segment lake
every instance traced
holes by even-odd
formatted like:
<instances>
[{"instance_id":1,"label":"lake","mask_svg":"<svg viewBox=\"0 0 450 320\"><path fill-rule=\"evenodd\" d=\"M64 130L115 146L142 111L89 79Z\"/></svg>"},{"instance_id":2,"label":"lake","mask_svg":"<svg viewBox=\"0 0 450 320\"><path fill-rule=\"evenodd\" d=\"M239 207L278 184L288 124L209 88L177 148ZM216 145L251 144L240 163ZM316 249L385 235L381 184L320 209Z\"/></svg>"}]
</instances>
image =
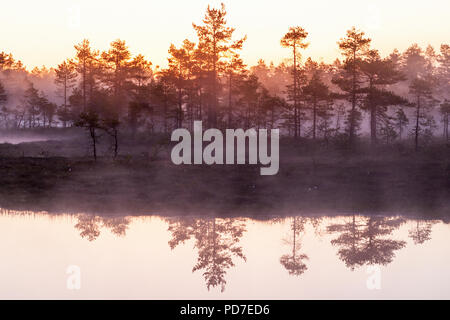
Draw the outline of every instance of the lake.
<instances>
[{"instance_id":1,"label":"lake","mask_svg":"<svg viewBox=\"0 0 450 320\"><path fill-rule=\"evenodd\" d=\"M150 215L139 216L127 215L58 214L0 209L0 249L2 256L0 267L0 299L7 299L427 299L450 299L450 225L447 221L408 217L400 215L373 215L345 214L333 216L298 214L283 217L269 216L256 219L245 217L186 217Z\"/></svg>"}]
</instances>

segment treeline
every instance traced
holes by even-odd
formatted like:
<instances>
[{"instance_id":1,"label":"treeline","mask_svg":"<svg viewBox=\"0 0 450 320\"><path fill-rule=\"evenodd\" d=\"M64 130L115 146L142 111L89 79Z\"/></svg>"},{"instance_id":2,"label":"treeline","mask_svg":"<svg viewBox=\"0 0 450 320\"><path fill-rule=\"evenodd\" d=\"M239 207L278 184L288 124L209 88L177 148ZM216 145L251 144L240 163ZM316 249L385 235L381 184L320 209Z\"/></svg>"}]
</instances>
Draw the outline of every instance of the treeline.
<instances>
[{"instance_id":1,"label":"treeline","mask_svg":"<svg viewBox=\"0 0 450 320\"><path fill-rule=\"evenodd\" d=\"M276 66L260 60L256 66L247 67L239 55L247 38L235 39L233 35L235 29L227 25L225 7L208 8L201 24L192 24L198 38L196 43L186 40L178 47L171 45L169 49L168 67L164 69L156 68L142 55L132 56L125 42L121 40L113 41L107 51L101 52L93 48L87 39L76 45L74 57L64 61L55 69L36 69L29 73L10 54L0 53L0 88L1 124L6 128L61 127L78 126L87 128L95 144L98 129L105 131L113 137L117 155L119 132L127 132L133 136L137 131L170 133L173 129L181 127L192 129L194 120L204 120L204 127L225 128L280 128L282 134L298 138L307 138L327 143L336 140L352 145L366 126L372 144L408 139L413 142L416 149L434 138L448 142L448 127L450 107L450 46L442 43L438 53L430 46L425 50L414 44L401 54L397 49L386 57L381 57L379 51L371 47L371 39L354 27L337 43L343 57L330 64L301 58L301 51L308 46L308 33L302 27L291 27L281 39L280 45L287 48L288 62ZM57 98L51 99L35 87L35 81L45 76L51 77L57 88ZM17 74L21 74L26 87L14 104L7 102L18 93L14 91Z\"/></svg>"}]
</instances>

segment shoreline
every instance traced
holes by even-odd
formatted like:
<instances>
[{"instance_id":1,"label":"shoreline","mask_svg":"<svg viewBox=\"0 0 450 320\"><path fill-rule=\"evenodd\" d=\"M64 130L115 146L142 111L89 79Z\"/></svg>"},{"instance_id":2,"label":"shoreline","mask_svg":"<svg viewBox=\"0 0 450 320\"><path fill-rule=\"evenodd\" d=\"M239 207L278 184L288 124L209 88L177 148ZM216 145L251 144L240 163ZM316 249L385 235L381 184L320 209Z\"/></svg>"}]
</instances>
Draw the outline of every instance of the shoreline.
<instances>
[{"instance_id":1,"label":"shoreline","mask_svg":"<svg viewBox=\"0 0 450 320\"><path fill-rule=\"evenodd\" d=\"M0 157L0 207L36 211L63 212L88 212L106 214L160 212L183 212L187 215L195 214L206 215L210 214L227 216L238 215L284 215L294 212L355 212L359 213L406 212L428 216L447 215L450 211L450 168L446 154L429 157L397 157L372 159L366 155L338 159L332 155L305 156L297 157L281 153L280 172L274 176L259 176L259 165L195 165L174 165L166 158L151 160L142 156L120 156L116 159L102 158L96 163L85 157Z\"/></svg>"}]
</instances>

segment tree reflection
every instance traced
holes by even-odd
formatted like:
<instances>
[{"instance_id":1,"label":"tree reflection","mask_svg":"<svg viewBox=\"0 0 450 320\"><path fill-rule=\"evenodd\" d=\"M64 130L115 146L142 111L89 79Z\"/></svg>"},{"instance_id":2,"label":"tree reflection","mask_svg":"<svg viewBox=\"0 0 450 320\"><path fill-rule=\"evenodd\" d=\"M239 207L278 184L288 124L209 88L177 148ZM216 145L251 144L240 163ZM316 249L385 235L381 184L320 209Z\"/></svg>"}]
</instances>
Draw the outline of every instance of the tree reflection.
<instances>
[{"instance_id":1,"label":"tree reflection","mask_svg":"<svg viewBox=\"0 0 450 320\"><path fill-rule=\"evenodd\" d=\"M121 237L125 236L129 223L129 219L126 217L101 217L93 215L85 214L79 214L77 217L78 222L74 227L80 231L80 236L87 239L89 241L93 241L97 239L100 234L100 228L104 227L110 230L115 236L119 236Z\"/></svg>"},{"instance_id":2,"label":"tree reflection","mask_svg":"<svg viewBox=\"0 0 450 320\"><path fill-rule=\"evenodd\" d=\"M414 240L414 244L422 244L427 241L431 239L431 237L432 227L435 222L431 221L417 220L416 223L415 227L409 230L409 237Z\"/></svg>"},{"instance_id":3,"label":"tree reflection","mask_svg":"<svg viewBox=\"0 0 450 320\"><path fill-rule=\"evenodd\" d=\"M386 238L396 229L406 221L404 219L395 217L391 218L387 217L362 217L353 215L348 223L330 225L327 229L329 233L339 233L339 237L331 241L332 245L338 246L340 248L338 252L339 258L345 262L346 266L353 270L357 267L376 264L385 265L389 264L395 256L395 251L404 247L407 242Z\"/></svg>"},{"instance_id":4,"label":"tree reflection","mask_svg":"<svg viewBox=\"0 0 450 320\"><path fill-rule=\"evenodd\" d=\"M240 239L245 231L245 223L243 219L235 219L229 218L225 219L213 218L200 219L190 218L182 218L180 219L169 219L169 229L173 238L169 242L171 249L191 238L195 239L195 247L198 251L197 263L193 267L192 272L199 270L203 270L203 274L208 290L212 287L220 286L222 292L224 291L226 283L225 276L228 269L234 266L233 257L238 257L246 261L246 259L239 244Z\"/></svg>"},{"instance_id":5,"label":"tree reflection","mask_svg":"<svg viewBox=\"0 0 450 320\"><path fill-rule=\"evenodd\" d=\"M115 235L120 237L124 237L128 228L129 222L129 218L125 217L105 217L107 218L102 218L102 222L103 226L109 229Z\"/></svg>"},{"instance_id":6,"label":"tree reflection","mask_svg":"<svg viewBox=\"0 0 450 320\"><path fill-rule=\"evenodd\" d=\"M80 231L80 237L85 238L89 241L94 241L100 234L100 218L96 216L84 214L81 214L77 216L78 222L74 227Z\"/></svg>"},{"instance_id":7,"label":"tree reflection","mask_svg":"<svg viewBox=\"0 0 450 320\"><path fill-rule=\"evenodd\" d=\"M284 255L280 258L280 262L283 267L288 271L290 275L300 276L302 274L307 270L307 266L303 261L308 259L308 255L300 253L301 247L301 234L304 230L305 223L307 222L307 219L303 217L292 217L291 227L292 233L289 239L285 240L285 242L292 246L292 252Z\"/></svg>"}]
</instances>

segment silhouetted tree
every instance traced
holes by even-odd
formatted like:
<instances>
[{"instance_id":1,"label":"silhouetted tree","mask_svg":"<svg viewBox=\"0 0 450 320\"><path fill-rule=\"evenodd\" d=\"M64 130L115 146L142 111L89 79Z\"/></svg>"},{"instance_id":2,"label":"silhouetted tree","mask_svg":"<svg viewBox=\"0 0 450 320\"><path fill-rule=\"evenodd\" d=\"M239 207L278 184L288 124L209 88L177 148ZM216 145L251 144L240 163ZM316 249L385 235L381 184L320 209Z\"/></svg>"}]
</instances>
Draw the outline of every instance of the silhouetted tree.
<instances>
[{"instance_id":1,"label":"silhouetted tree","mask_svg":"<svg viewBox=\"0 0 450 320\"><path fill-rule=\"evenodd\" d=\"M113 141L113 150L114 158L116 158L118 154L118 149L119 145L118 138L118 134L119 130L120 122L117 116L112 115L112 116L102 119L101 126L102 129L106 131L106 133L112 137Z\"/></svg>"},{"instance_id":2,"label":"silhouetted tree","mask_svg":"<svg viewBox=\"0 0 450 320\"><path fill-rule=\"evenodd\" d=\"M282 47L291 48L293 53L293 66L292 68L293 84L289 91L290 91L290 99L293 103L293 108L294 112L293 116L294 128L294 137L301 136L301 110L299 110L300 90L299 85L300 87L299 78L298 61L300 57L299 49L303 49L307 48L308 44L304 42L308 34L303 28L296 26L298 27L290 27L289 32L284 35L280 42Z\"/></svg>"},{"instance_id":3,"label":"silhouetted tree","mask_svg":"<svg viewBox=\"0 0 450 320\"><path fill-rule=\"evenodd\" d=\"M442 114L443 132L443 136L446 142L450 141L449 140L449 124L450 106L450 102L449 100L445 100L440 106L440 113Z\"/></svg>"},{"instance_id":4,"label":"silhouetted tree","mask_svg":"<svg viewBox=\"0 0 450 320\"><path fill-rule=\"evenodd\" d=\"M28 115L28 127L30 128L35 127L36 123L36 117L39 113L39 111L42 101L38 91L34 86L30 81L28 89L26 90L24 94L25 104L26 111Z\"/></svg>"},{"instance_id":5,"label":"silhouetted tree","mask_svg":"<svg viewBox=\"0 0 450 320\"><path fill-rule=\"evenodd\" d=\"M258 78L254 75L250 75L247 77L240 80L239 87L239 91L240 97L238 103L240 107L238 113L240 120L239 122L242 127L246 129L256 125L256 113L258 110L258 106L260 83L258 82Z\"/></svg>"},{"instance_id":6,"label":"silhouetted tree","mask_svg":"<svg viewBox=\"0 0 450 320\"><path fill-rule=\"evenodd\" d=\"M232 36L235 29L227 26L225 18L227 13L223 4L219 10L208 6L202 25L192 24L198 36L198 50L197 59L201 60L202 69L206 72L209 80L210 99L207 108L207 122L209 127L217 127L218 104L219 104L218 98L220 89L219 86L219 76L226 64L226 58L232 48L237 51L238 47L237 44L243 40L232 41Z\"/></svg>"},{"instance_id":7,"label":"silhouetted tree","mask_svg":"<svg viewBox=\"0 0 450 320\"><path fill-rule=\"evenodd\" d=\"M90 47L90 42L85 38L82 42L74 46L76 50L76 55L74 61L75 69L80 76L80 87L82 99L82 111L85 112L87 111L88 101L91 97L95 86L95 77L98 71L98 51L94 50Z\"/></svg>"},{"instance_id":8,"label":"silhouetted tree","mask_svg":"<svg viewBox=\"0 0 450 320\"><path fill-rule=\"evenodd\" d=\"M127 100L128 96L127 92L130 87L131 74L130 65L131 54L124 40L118 39L110 43L110 50L101 53L101 62L103 71L102 76L102 81L108 90L112 97L112 112L118 115L122 115L124 109L127 104Z\"/></svg>"},{"instance_id":9,"label":"silhouetted tree","mask_svg":"<svg viewBox=\"0 0 450 320\"><path fill-rule=\"evenodd\" d=\"M186 39L183 43L182 47L178 49L172 44L169 50L170 57L168 58L169 68L163 71L167 80L173 83L173 85L176 89L177 103L177 107L175 116L176 122L176 127L179 128L183 126L184 114L183 105L187 102L189 102L188 99L192 93L190 81L191 83L193 76L193 60L195 44ZM189 118L193 118L192 113Z\"/></svg>"},{"instance_id":10,"label":"silhouetted tree","mask_svg":"<svg viewBox=\"0 0 450 320\"><path fill-rule=\"evenodd\" d=\"M130 78L130 86L132 101L140 103L145 103L149 101L150 95L150 86L153 80L153 75L152 64L150 61L146 60L144 56L140 54L136 55L129 64Z\"/></svg>"},{"instance_id":11,"label":"silhouetted tree","mask_svg":"<svg viewBox=\"0 0 450 320\"><path fill-rule=\"evenodd\" d=\"M415 116L415 123L413 131L414 137L414 141L415 149L417 152L419 145L419 138L422 127L421 119L426 119L424 112L424 109L428 109L431 105L434 99L432 95L432 85L431 80L427 79L416 78L412 82L410 86L410 93L413 97L415 109L416 109Z\"/></svg>"},{"instance_id":12,"label":"silhouetted tree","mask_svg":"<svg viewBox=\"0 0 450 320\"><path fill-rule=\"evenodd\" d=\"M6 91L4 88L3 84L0 81L0 105L4 105L6 103L8 99Z\"/></svg>"},{"instance_id":13,"label":"silhouetted tree","mask_svg":"<svg viewBox=\"0 0 450 320\"><path fill-rule=\"evenodd\" d=\"M57 69L55 69L55 83L59 88L59 92L63 98L63 103L62 108L59 112L59 117L62 121L65 128L67 126L67 122L70 118L68 115L68 92L75 86L77 74L75 71L75 67L73 61L67 60L62 63L58 65Z\"/></svg>"},{"instance_id":14,"label":"silhouetted tree","mask_svg":"<svg viewBox=\"0 0 450 320\"><path fill-rule=\"evenodd\" d=\"M359 116L357 108L358 104L361 99L361 86L363 82L361 74L361 61L366 55L369 49L371 39L364 37L365 33L354 28L348 30L346 38L342 38L338 43L340 49L345 59L344 61L343 68L336 78L333 79L333 82L338 85L340 89L344 92L344 96L351 104L351 108L348 119L348 132L350 145L353 145L354 139L356 135L357 128L357 124Z\"/></svg>"},{"instance_id":15,"label":"silhouetted tree","mask_svg":"<svg viewBox=\"0 0 450 320\"><path fill-rule=\"evenodd\" d=\"M151 93L153 104L152 106L155 114L157 114L162 121L163 132L167 134L172 126L170 121L176 119L177 108L176 101L177 96L176 94L176 90L173 85L173 81L167 73L163 72L158 74L157 81L151 89Z\"/></svg>"},{"instance_id":16,"label":"silhouetted tree","mask_svg":"<svg viewBox=\"0 0 450 320\"><path fill-rule=\"evenodd\" d=\"M309 81L303 89L303 93L307 102L309 103L312 110L312 137L314 141L316 139L317 125L319 115L325 116L326 110L328 108L331 97L328 88L322 80L322 74L323 70L321 70L320 65L309 58L305 64L305 68L307 72L311 74Z\"/></svg>"},{"instance_id":17,"label":"silhouetted tree","mask_svg":"<svg viewBox=\"0 0 450 320\"><path fill-rule=\"evenodd\" d=\"M46 122L48 122L48 127L52 127L51 126L53 122L53 118L56 113L57 109L57 105L54 103L50 102L44 94L45 93L41 93L40 98L39 109L43 119L43 127L47 126L46 125Z\"/></svg>"},{"instance_id":18,"label":"silhouetted tree","mask_svg":"<svg viewBox=\"0 0 450 320\"><path fill-rule=\"evenodd\" d=\"M245 68L246 66L243 61L238 52L238 51L242 49L243 44L247 37L245 37L240 40L233 43L230 47L229 53L227 59L224 72L227 78L228 103L227 112L227 123L229 128L232 128L233 124L233 95L236 91L235 87L239 85L240 81L242 81L244 76L246 72Z\"/></svg>"},{"instance_id":19,"label":"silhouetted tree","mask_svg":"<svg viewBox=\"0 0 450 320\"><path fill-rule=\"evenodd\" d=\"M427 60L425 55L423 51L417 44L413 44L402 54L401 61L402 66L401 71L405 74L407 79L410 85L416 78L423 78L430 75L430 71L429 69L431 66Z\"/></svg>"},{"instance_id":20,"label":"silhouetted tree","mask_svg":"<svg viewBox=\"0 0 450 320\"><path fill-rule=\"evenodd\" d=\"M394 120L395 126L397 127L399 135L399 138L401 141L404 128L408 125L409 121L407 117L402 108L399 108L396 112Z\"/></svg>"},{"instance_id":21,"label":"silhouetted tree","mask_svg":"<svg viewBox=\"0 0 450 320\"><path fill-rule=\"evenodd\" d=\"M371 50L367 53L367 57L361 61L361 71L367 78L367 87L363 90L367 93L364 103L362 104L363 108L369 111L370 117L370 125L371 143L374 145L377 141L377 119L381 118L386 125L386 111L388 106L407 104L406 100L390 91L385 89L385 85L392 85L404 79L402 74L398 70L396 64L390 59L381 59L378 50Z\"/></svg>"},{"instance_id":22,"label":"silhouetted tree","mask_svg":"<svg viewBox=\"0 0 450 320\"><path fill-rule=\"evenodd\" d=\"M3 119L4 125L6 129L8 126L8 121L9 113L10 113L7 107L6 108L6 103L8 99L8 97L3 85L0 80L0 114Z\"/></svg>"},{"instance_id":23,"label":"silhouetted tree","mask_svg":"<svg viewBox=\"0 0 450 320\"><path fill-rule=\"evenodd\" d=\"M77 121L75 122L75 126L84 128L88 131L90 136L93 155L95 162L97 159L97 151L98 137L97 130L102 128L99 117L98 113L92 110L81 113Z\"/></svg>"}]
</instances>

